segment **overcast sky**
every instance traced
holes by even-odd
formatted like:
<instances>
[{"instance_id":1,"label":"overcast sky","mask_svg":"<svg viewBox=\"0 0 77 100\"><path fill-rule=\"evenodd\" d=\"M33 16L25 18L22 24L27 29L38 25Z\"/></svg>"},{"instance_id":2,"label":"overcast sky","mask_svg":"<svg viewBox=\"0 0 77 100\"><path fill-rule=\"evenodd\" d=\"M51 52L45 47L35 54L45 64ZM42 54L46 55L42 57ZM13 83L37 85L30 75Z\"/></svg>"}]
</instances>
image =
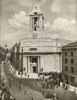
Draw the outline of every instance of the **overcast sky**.
<instances>
[{"instance_id":1,"label":"overcast sky","mask_svg":"<svg viewBox=\"0 0 77 100\"><path fill-rule=\"evenodd\" d=\"M1 44L3 45L7 44L8 46L12 46L22 38L26 36L27 33L28 35L27 29L28 31L28 18L29 20L28 13L34 8L32 7L36 4L39 4L44 15L45 21L44 23L45 27L45 31L50 33L51 34L55 34L59 36L57 37L60 37L61 39L61 37L66 39L77 40L77 15L76 17L77 13L77 2L76 2L77 0L1 0L1 20L0 18L1 24L0 23L1 27L1 33L0 31L1 37Z\"/></svg>"}]
</instances>

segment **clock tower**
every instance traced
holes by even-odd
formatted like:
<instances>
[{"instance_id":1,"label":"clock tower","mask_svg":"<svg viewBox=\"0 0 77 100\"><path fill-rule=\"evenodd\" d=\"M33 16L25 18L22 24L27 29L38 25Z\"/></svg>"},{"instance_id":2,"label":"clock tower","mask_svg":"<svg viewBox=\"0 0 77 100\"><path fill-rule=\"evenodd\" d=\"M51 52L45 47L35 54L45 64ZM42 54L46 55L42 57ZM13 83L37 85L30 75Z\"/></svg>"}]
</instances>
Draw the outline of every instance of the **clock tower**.
<instances>
[{"instance_id":1,"label":"clock tower","mask_svg":"<svg viewBox=\"0 0 77 100\"><path fill-rule=\"evenodd\" d=\"M30 22L30 30L37 31L42 31L44 28L44 18L39 6L37 5L35 5L33 9L29 14Z\"/></svg>"}]
</instances>

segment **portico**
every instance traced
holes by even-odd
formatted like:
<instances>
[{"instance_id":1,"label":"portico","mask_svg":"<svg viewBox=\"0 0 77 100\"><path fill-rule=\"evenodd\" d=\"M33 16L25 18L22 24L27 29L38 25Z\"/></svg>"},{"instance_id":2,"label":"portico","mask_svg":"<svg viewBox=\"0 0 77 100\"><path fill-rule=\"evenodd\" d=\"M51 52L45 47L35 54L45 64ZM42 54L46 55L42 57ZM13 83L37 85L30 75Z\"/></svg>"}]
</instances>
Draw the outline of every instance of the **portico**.
<instances>
[{"instance_id":1,"label":"portico","mask_svg":"<svg viewBox=\"0 0 77 100\"><path fill-rule=\"evenodd\" d=\"M40 69L40 56L38 55L34 56L36 55L24 55L23 58L23 68L25 68L25 71L28 73L39 73Z\"/></svg>"}]
</instances>

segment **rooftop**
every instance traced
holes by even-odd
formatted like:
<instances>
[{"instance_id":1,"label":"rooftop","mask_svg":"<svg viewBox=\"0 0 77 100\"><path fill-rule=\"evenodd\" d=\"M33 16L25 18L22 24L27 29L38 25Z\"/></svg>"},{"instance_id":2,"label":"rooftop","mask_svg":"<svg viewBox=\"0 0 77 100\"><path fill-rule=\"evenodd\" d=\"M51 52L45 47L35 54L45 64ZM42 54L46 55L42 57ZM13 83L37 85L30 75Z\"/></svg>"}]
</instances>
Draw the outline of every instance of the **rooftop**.
<instances>
[{"instance_id":1,"label":"rooftop","mask_svg":"<svg viewBox=\"0 0 77 100\"><path fill-rule=\"evenodd\" d=\"M77 40L76 42L70 43L65 46L62 47L62 49L67 49L68 47L68 49L72 48L76 48L77 50Z\"/></svg>"}]
</instances>

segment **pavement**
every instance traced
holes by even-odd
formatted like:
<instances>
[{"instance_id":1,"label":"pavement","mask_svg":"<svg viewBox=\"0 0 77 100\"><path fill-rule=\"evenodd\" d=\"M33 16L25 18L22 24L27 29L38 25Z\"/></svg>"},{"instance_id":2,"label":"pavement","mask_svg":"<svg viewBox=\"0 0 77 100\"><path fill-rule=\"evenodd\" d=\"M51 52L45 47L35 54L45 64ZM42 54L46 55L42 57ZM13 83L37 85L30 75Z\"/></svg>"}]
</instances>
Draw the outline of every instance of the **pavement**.
<instances>
[{"instance_id":1,"label":"pavement","mask_svg":"<svg viewBox=\"0 0 77 100\"><path fill-rule=\"evenodd\" d=\"M31 100L31 97L35 98L32 100L48 100L44 98L43 99L42 93L44 89L38 86L36 86L36 82L39 81L40 81L40 80L23 78L16 77L15 75L10 72L9 68L7 63L5 62L2 66L2 76L6 79L4 80L6 84L10 89L11 93L16 97L16 100ZM53 91L51 88L51 91L55 92L59 98L59 100L77 100L77 94L76 94L73 92L66 91L61 87L57 87L59 88L55 88ZM11 87L9 87L9 78L10 76ZM21 80L21 90L19 90L19 86ZM25 90L26 90L26 94L24 95Z\"/></svg>"}]
</instances>

